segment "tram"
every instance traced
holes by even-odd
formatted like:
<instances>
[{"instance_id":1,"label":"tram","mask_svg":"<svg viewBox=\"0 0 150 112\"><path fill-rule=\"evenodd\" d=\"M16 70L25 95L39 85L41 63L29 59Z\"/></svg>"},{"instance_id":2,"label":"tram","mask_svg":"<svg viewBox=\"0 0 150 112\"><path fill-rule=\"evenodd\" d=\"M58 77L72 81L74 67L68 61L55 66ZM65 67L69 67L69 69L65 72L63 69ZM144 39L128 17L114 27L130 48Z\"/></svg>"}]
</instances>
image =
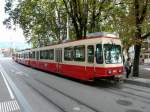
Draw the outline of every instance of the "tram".
<instances>
[{"instance_id":1,"label":"tram","mask_svg":"<svg viewBox=\"0 0 150 112\"><path fill-rule=\"evenodd\" d=\"M122 77L123 73L122 45L118 35L114 34L115 33L101 32L96 32L98 33L94 33L88 34L86 39L76 40L78 41L65 42L60 44L52 45L44 47L32 49L24 50L17 52L13 55L13 59L17 62L28 66L46 71L51 72L70 77L82 80L93 80L96 78L117 78Z\"/></svg>"}]
</instances>

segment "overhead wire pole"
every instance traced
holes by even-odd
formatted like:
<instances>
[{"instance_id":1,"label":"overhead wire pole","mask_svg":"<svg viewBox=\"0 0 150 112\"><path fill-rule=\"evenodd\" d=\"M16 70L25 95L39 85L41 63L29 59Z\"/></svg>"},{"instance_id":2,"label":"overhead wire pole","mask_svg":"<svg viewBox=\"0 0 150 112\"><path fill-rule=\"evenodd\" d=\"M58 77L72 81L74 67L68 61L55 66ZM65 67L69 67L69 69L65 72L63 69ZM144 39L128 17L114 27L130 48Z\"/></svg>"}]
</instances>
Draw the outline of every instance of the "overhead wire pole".
<instances>
[{"instance_id":1,"label":"overhead wire pole","mask_svg":"<svg viewBox=\"0 0 150 112\"><path fill-rule=\"evenodd\" d=\"M69 40L69 15L67 13L67 39L65 40Z\"/></svg>"},{"instance_id":2,"label":"overhead wire pole","mask_svg":"<svg viewBox=\"0 0 150 112\"><path fill-rule=\"evenodd\" d=\"M67 25L66 23L67 29L67 36L66 40L69 40L69 14L67 12ZM69 5L69 2L66 4Z\"/></svg>"}]
</instances>

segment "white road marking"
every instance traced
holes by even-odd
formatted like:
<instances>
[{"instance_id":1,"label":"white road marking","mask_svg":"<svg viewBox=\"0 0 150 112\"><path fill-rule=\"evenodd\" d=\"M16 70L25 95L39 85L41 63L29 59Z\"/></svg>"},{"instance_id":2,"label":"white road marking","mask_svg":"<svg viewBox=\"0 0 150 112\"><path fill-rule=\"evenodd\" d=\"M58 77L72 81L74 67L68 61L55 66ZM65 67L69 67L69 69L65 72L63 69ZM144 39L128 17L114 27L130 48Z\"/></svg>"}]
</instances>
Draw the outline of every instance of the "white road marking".
<instances>
[{"instance_id":1,"label":"white road marking","mask_svg":"<svg viewBox=\"0 0 150 112\"><path fill-rule=\"evenodd\" d=\"M2 108L1 109L1 104L0 107L0 112Z\"/></svg>"},{"instance_id":2,"label":"white road marking","mask_svg":"<svg viewBox=\"0 0 150 112\"><path fill-rule=\"evenodd\" d=\"M19 111L20 109L20 108L16 100L12 100L10 101L0 102L0 112L6 112Z\"/></svg>"},{"instance_id":3,"label":"white road marking","mask_svg":"<svg viewBox=\"0 0 150 112\"><path fill-rule=\"evenodd\" d=\"M0 71L0 73L1 73L5 83L10 95L11 99L14 99L14 96L12 91L3 73L3 72Z\"/></svg>"},{"instance_id":4,"label":"white road marking","mask_svg":"<svg viewBox=\"0 0 150 112\"><path fill-rule=\"evenodd\" d=\"M13 90L13 91L15 94L19 102L22 102L20 103L22 107L25 112L33 112L32 108L31 107L25 98L22 93L17 87L10 77L6 72L4 68L3 68L1 64L0 65L0 71L1 71L5 74L6 78L8 81L10 85ZM0 112L1 112L1 111L0 110Z\"/></svg>"},{"instance_id":5,"label":"white road marking","mask_svg":"<svg viewBox=\"0 0 150 112\"><path fill-rule=\"evenodd\" d=\"M145 70L149 70L150 72L150 68L144 68Z\"/></svg>"},{"instance_id":6,"label":"white road marking","mask_svg":"<svg viewBox=\"0 0 150 112\"><path fill-rule=\"evenodd\" d=\"M79 108L81 107L74 107L73 110L78 111L82 110Z\"/></svg>"}]
</instances>

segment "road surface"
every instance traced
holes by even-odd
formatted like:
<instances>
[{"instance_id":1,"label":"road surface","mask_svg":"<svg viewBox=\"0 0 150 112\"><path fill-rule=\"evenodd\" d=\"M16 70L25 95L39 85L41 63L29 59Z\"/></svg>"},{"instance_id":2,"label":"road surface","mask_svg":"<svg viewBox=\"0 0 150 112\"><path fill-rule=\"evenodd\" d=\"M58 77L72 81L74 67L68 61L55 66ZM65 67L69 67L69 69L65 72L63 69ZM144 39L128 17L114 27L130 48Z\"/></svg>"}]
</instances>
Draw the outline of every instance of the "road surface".
<instances>
[{"instance_id":1,"label":"road surface","mask_svg":"<svg viewBox=\"0 0 150 112\"><path fill-rule=\"evenodd\" d=\"M58 75L44 72L25 66L19 64L10 59L0 59L0 89L1 87L0 96L0 112L58 112L150 112L150 88L142 87L134 85L126 84L122 84L119 86L112 83L101 80L97 80L96 82L92 83L85 83ZM12 110L8 109L12 107Z\"/></svg>"}]
</instances>

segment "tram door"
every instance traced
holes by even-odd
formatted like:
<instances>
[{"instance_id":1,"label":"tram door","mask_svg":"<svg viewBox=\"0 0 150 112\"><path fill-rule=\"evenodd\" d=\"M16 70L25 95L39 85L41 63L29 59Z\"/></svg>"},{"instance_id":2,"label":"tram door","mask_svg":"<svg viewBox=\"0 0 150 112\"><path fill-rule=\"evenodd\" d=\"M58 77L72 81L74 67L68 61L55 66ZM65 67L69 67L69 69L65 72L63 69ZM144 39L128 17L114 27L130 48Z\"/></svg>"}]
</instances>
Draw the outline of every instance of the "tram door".
<instances>
[{"instance_id":1,"label":"tram door","mask_svg":"<svg viewBox=\"0 0 150 112\"><path fill-rule=\"evenodd\" d=\"M87 48L87 66L89 67L86 68L87 72L86 72L88 76L88 77L93 78L94 76L95 71L94 62L94 45L88 45Z\"/></svg>"},{"instance_id":2,"label":"tram door","mask_svg":"<svg viewBox=\"0 0 150 112\"><path fill-rule=\"evenodd\" d=\"M36 67L39 68L39 51L36 51L36 58L35 56L36 60Z\"/></svg>"},{"instance_id":3,"label":"tram door","mask_svg":"<svg viewBox=\"0 0 150 112\"><path fill-rule=\"evenodd\" d=\"M61 68L62 58L62 48L58 48L56 49L55 50L55 59L57 63L56 65L57 71L57 72L61 72Z\"/></svg>"}]
</instances>

